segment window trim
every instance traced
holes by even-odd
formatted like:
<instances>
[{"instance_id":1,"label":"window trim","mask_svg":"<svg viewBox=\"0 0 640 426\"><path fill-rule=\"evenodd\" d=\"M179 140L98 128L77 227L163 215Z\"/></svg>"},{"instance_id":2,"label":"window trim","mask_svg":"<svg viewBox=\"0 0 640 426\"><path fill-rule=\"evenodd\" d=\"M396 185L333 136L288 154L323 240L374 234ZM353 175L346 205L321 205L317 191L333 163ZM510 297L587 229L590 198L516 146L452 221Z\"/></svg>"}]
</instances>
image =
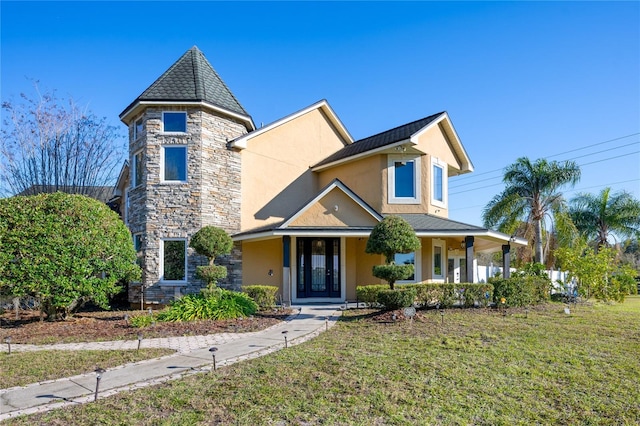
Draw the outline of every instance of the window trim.
<instances>
[{"instance_id":1,"label":"window trim","mask_svg":"<svg viewBox=\"0 0 640 426\"><path fill-rule=\"evenodd\" d=\"M165 134L178 134L180 135L187 134L187 112L185 111L175 111L169 110L167 111L163 111L162 114L162 133ZM165 128L165 115L168 114L182 114L184 117L184 131L166 131Z\"/></svg>"},{"instance_id":2,"label":"window trim","mask_svg":"<svg viewBox=\"0 0 640 426\"><path fill-rule=\"evenodd\" d=\"M394 155L388 155L387 177L388 185L388 204L421 204L421 160L420 156ZM414 183L415 193L414 197L395 197L395 162L414 162Z\"/></svg>"},{"instance_id":3,"label":"window trim","mask_svg":"<svg viewBox=\"0 0 640 426\"><path fill-rule=\"evenodd\" d=\"M144 235L142 232L132 233L132 238L134 249L136 253L136 262L137 264L138 257L138 253L142 251ZM136 281L131 281L134 283L141 283L141 279ZM136 245L136 240L139 239L139 246ZM142 267L141 265L138 266Z\"/></svg>"},{"instance_id":4,"label":"window trim","mask_svg":"<svg viewBox=\"0 0 640 426\"><path fill-rule=\"evenodd\" d=\"M160 240L159 249L160 250L159 257L160 260L159 265L159 281L164 285L186 285L188 281L188 242L186 238L163 238ZM165 242L169 241L180 241L184 242L184 280L166 280L164 277L164 273L165 263L164 254Z\"/></svg>"},{"instance_id":5,"label":"window trim","mask_svg":"<svg viewBox=\"0 0 640 426\"><path fill-rule=\"evenodd\" d=\"M431 273L433 281L440 281L444 282L445 276L445 264L444 262L446 253L445 250L446 245L444 241L439 239L432 239L431 262ZM435 261L436 247L440 248L440 266L441 274L435 274Z\"/></svg>"},{"instance_id":6,"label":"window trim","mask_svg":"<svg viewBox=\"0 0 640 426\"><path fill-rule=\"evenodd\" d=\"M414 278L411 280L398 280L397 283L400 284L405 284L418 283L422 282L422 264L421 260L422 256L422 249L420 248L414 251Z\"/></svg>"},{"instance_id":7,"label":"window trim","mask_svg":"<svg viewBox=\"0 0 640 426\"><path fill-rule=\"evenodd\" d=\"M447 164L441 160L435 157L431 157L431 167L430 171L431 175L431 204L435 206L443 208L447 208L448 200L448 187L447 183L448 181ZM442 201L435 199L435 189L436 183L434 170L436 166L442 170Z\"/></svg>"},{"instance_id":8,"label":"window trim","mask_svg":"<svg viewBox=\"0 0 640 426\"><path fill-rule=\"evenodd\" d=\"M142 166L143 158L143 151L139 150L132 155L131 162L131 188L136 188L142 184L142 180L143 168L141 171L140 178L140 182L136 177L138 171L138 167L136 161L136 157L140 155L140 166Z\"/></svg>"},{"instance_id":9,"label":"window trim","mask_svg":"<svg viewBox=\"0 0 640 426\"><path fill-rule=\"evenodd\" d=\"M178 183L176 184L185 183L188 181L188 146L185 144L173 144L169 145L162 145L161 148L160 174L160 181L163 183ZM165 163L166 159L165 152L166 148L184 148L185 152L185 160L184 167L185 173L184 180L165 180Z\"/></svg>"},{"instance_id":10,"label":"window trim","mask_svg":"<svg viewBox=\"0 0 640 426\"><path fill-rule=\"evenodd\" d=\"M136 141L141 135L141 134L144 130L144 120L142 116L141 116L133 122L133 140ZM138 123L140 123L140 131L138 131Z\"/></svg>"}]
</instances>

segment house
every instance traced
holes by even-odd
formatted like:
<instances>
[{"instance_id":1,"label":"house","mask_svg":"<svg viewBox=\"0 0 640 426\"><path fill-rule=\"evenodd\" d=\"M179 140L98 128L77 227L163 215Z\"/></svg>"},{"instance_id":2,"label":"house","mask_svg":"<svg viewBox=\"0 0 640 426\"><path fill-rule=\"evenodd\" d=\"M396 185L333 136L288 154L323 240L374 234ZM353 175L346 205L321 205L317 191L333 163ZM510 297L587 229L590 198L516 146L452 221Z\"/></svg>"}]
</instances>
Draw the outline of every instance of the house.
<instances>
[{"instance_id":1,"label":"house","mask_svg":"<svg viewBox=\"0 0 640 426\"><path fill-rule=\"evenodd\" d=\"M195 268L207 262L188 248L191 236L203 226L212 225L225 229L235 242L232 254L218 262L227 266L230 274L222 286L238 289L243 285L260 284L279 286L284 301L293 303L355 300L357 285L382 283L372 275L372 266L383 263L382 256L365 254L366 241L373 227L386 215L400 215L413 226L423 245L418 252L397 256L395 261L415 264L415 273L409 282L472 282L474 253L501 251L508 263L510 246L527 242L492 230L448 220L448 177L473 172L473 166L446 112L436 113L356 142L325 99L258 129L246 111L197 47L192 47L119 115L129 129L129 161L124 165L116 187L122 215L132 233L143 266L143 282L130 285L130 302L166 303L185 294L199 291L204 283L195 278Z\"/></svg>"}]
</instances>

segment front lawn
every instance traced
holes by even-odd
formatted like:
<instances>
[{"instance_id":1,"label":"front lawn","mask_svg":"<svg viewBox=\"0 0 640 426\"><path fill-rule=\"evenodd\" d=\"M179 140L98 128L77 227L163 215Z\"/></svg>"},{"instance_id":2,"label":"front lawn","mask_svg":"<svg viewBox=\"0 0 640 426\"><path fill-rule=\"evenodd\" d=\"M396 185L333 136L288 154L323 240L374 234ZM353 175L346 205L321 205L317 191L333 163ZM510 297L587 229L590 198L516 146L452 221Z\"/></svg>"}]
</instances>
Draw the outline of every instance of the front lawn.
<instances>
[{"instance_id":1,"label":"front lawn","mask_svg":"<svg viewBox=\"0 0 640 426\"><path fill-rule=\"evenodd\" d=\"M568 424L638 424L640 418L640 297L628 297L624 305L580 305L567 316L561 304L550 304L526 310L508 310L506 317L494 309L447 310L442 318L438 311L419 311L414 321L393 321L390 316L362 310L348 310L337 326L306 343L260 358L220 369L214 373L196 375L180 380L103 399L93 403L9 421L8 424L185 424L295 425L338 424L377 425L400 424L442 425L457 424L493 425Z\"/></svg>"}]
</instances>

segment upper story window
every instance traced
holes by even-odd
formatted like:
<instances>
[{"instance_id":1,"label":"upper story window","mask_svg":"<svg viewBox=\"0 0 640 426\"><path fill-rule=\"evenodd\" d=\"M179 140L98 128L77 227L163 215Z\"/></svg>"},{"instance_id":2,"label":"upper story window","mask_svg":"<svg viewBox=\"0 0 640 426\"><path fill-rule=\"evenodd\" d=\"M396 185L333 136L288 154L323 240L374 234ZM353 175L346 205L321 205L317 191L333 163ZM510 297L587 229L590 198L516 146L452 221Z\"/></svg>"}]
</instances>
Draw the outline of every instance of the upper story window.
<instances>
[{"instance_id":1,"label":"upper story window","mask_svg":"<svg viewBox=\"0 0 640 426\"><path fill-rule=\"evenodd\" d=\"M186 133L186 126L187 116L186 112L163 112L163 132L168 133Z\"/></svg>"},{"instance_id":2,"label":"upper story window","mask_svg":"<svg viewBox=\"0 0 640 426\"><path fill-rule=\"evenodd\" d=\"M162 149L163 160L162 158L162 171L163 181L172 181L185 182L187 179L187 147L181 145L179 146L164 146Z\"/></svg>"},{"instance_id":3,"label":"upper story window","mask_svg":"<svg viewBox=\"0 0 640 426\"><path fill-rule=\"evenodd\" d=\"M132 161L131 176L131 187L134 188L141 184L142 182L143 167L142 162L142 150L133 155Z\"/></svg>"},{"instance_id":4,"label":"upper story window","mask_svg":"<svg viewBox=\"0 0 640 426\"><path fill-rule=\"evenodd\" d=\"M408 158L404 156L389 155L388 160L388 202L391 204L420 204L421 171L420 162L420 157Z\"/></svg>"},{"instance_id":5,"label":"upper story window","mask_svg":"<svg viewBox=\"0 0 640 426\"><path fill-rule=\"evenodd\" d=\"M144 122L142 116L135 121L133 128L133 140L137 140L141 135L143 131L144 126Z\"/></svg>"},{"instance_id":6,"label":"upper story window","mask_svg":"<svg viewBox=\"0 0 640 426\"><path fill-rule=\"evenodd\" d=\"M446 208L447 202L447 167L445 163L436 158L432 158L431 161L432 176L431 195L431 202L433 205Z\"/></svg>"}]
</instances>

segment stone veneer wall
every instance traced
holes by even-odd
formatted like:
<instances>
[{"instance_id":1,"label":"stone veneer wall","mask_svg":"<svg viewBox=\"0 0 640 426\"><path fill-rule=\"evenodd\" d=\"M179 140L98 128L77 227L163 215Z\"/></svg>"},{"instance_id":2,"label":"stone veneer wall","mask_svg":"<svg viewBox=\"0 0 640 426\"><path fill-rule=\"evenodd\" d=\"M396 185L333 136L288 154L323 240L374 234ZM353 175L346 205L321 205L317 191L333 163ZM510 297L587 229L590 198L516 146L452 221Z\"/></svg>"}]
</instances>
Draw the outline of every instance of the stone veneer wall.
<instances>
[{"instance_id":1,"label":"stone veneer wall","mask_svg":"<svg viewBox=\"0 0 640 426\"><path fill-rule=\"evenodd\" d=\"M170 107L161 108L149 107L144 113L144 131L139 139L130 143L130 157L141 149L143 153L143 185L129 190L129 225L131 233L143 233L143 282L145 289L145 302L165 304L187 293L197 293L206 284L195 277L196 267L207 263L206 258L196 255L192 249L188 249L187 262L187 283L160 283L160 243L162 239L171 238L185 239L187 244L194 233L204 226L211 225L219 227L231 234L240 231L241 181L240 175L241 169L240 154L227 148L227 142L247 132L243 124L198 108ZM161 182L161 147L171 145L187 145L187 183ZM218 264L228 266L228 280L219 283L221 287L239 289L242 281L240 246L236 245L231 255L217 260ZM187 134L162 134L162 111L187 111ZM129 302L140 303L140 286L130 285Z\"/></svg>"}]
</instances>

